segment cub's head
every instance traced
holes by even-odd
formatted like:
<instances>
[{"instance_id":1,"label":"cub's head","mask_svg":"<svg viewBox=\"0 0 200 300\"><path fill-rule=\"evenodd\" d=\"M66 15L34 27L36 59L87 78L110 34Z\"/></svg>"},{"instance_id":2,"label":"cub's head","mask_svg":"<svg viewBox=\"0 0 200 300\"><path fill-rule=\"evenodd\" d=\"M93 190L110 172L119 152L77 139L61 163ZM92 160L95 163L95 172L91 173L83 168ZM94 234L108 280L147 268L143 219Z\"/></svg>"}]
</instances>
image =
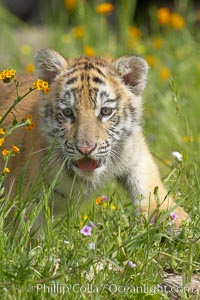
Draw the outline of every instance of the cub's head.
<instances>
[{"instance_id":1,"label":"cub's head","mask_svg":"<svg viewBox=\"0 0 200 300\"><path fill-rule=\"evenodd\" d=\"M120 154L127 140L134 137L133 133L139 126L141 110L141 94L144 90L148 68L147 63L141 58L133 56L128 56L122 57L114 61L102 58L90 58L86 57L71 59L67 60L53 50L47 49L43 49L38 52L35 58L35 64L38 78L48 81L50 88L50 93L46 94L41 94L40 104L41 122L42 129L49 142L52 143L56 140L55 151L58 158L66 161L66 166L80 175L87 176L91 176L95 174L99 174L107 169L119 164Z\"/></svg>"}]
</instances>

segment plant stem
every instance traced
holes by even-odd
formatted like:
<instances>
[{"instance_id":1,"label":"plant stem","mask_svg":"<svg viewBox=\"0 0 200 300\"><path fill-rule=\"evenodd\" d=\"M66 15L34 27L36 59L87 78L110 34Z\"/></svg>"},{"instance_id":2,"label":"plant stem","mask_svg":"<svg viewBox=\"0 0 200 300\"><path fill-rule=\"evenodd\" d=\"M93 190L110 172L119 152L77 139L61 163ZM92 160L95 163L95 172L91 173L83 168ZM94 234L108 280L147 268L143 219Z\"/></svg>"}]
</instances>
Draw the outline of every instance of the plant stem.
<instances>
[{"instance_id":1,"label":"plant stem","mask_svg":"<svg viewBox=\"0 0 200 300\"><path fill-rule=\"evenodd\" d=\"M34 88L30 88L30 90L22 96L18 96L14 101L12 105L7 111L1 119L0 122L1 125L3 122L11 111L12 111L19 102L22 102L20 101L24 98L34 90L36 89Z\"/></svg>"}]
</instances>

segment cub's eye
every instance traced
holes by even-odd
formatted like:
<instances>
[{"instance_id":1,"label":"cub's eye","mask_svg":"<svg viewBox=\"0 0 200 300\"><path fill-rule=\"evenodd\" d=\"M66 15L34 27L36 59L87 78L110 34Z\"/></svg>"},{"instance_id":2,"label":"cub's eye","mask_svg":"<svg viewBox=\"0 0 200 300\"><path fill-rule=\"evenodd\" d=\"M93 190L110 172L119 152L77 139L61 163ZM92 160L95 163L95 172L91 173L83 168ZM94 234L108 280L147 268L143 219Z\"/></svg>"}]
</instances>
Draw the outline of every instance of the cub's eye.
<instances>
[{"instance_id":1,"label":"cub's eye","mask_svg":"<svg viewBox=\"0 0 200 300\"><path fill-rule=\"evenodd\" d=\"M74 117L74 115L72 109L68 108L66 108L62 110L63 115L68 118L70 118Z\"/></svg>"},{"instance_id":2,"label":"cub's eye","mask_svg":"<svg viewBox=\"0 0 200 300\"><path fill-rule=\"evenodd\" d=\"M113 110L113 108L107 107L103 107L101 110L101 116L110 116L112 114Z\"/></svg>"}]
</instances>

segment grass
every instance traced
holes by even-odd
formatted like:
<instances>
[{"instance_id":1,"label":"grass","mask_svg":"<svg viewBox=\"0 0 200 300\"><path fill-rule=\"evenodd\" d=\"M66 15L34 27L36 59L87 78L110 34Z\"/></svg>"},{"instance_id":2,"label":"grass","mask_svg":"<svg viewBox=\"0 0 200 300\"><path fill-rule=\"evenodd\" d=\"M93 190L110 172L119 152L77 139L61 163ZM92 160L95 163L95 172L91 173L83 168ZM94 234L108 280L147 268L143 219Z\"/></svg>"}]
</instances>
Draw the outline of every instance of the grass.
<instances>
[{"instance_id":1,"label":"grass","mask_svg":"<svg viewBox=\"0 0 200 300\"><path fill-rule=\"evenodd\" d=\"M200 145L199 122L200 106L198 102L200 93L199 34L195 24L196 12L190 9L190 3L186 1L181 5L181 1L177 1L177 10L184 14L187 26L179 29L158 25L155 8L150 11L152 32L149 36L145 24L139 24L140 31L128 28L132 25L131 16L126 18L120 11L133 11L136 1L129 1L124 8L121 1L116 12L117 30L106 16L97 14L95 10L96 4L86 5L81 1L73 11L59 10L59 14L52 8L52 15L43 14L47 24L44 34L45 44L59 51L66 56L87 55L88 45L94 54L116 56L133 53L145 57L150 65L149 79L144 96L144 129L149 146L159 165L164 182L177 201L181 202L192 219L189 226L183 226L178 236L168 229L166 214L162 214L155 224L140 217L134 217L132 205L127 193L115 183L110 183L90 199L81 199L72 193L71 202L67 204L65 215L62 219L52 218L47 204L49 191L44 191L39 203L27 222L22 221L28 203L21 204L13 222L20 219L20 225L15 232L9 230L4 219L12 205L8 198L0 199L0 279L1 299L169 299L161 286L164 270L169 269L182 275L183 283L185 287L190 283L191 277L199 272L199 226L200 196L199 167L200 163L199 152ZM18 72L30 71L26 65L32 62L32 57L35 50L35 40L21 45L13 37L13 21L24 32L33 29L25 28L9 15L0 13L3 20L1 42L8 51L1 50L1 68L15 68ZM41 209L45 211L46 225L42 236L34 239L30 230L31 226ZM95 225L90 236L84 236L79 232L84 225L88 225L91 220ZM185 290L180 290L181 299L198 299L198 295L189 295ZM107 195L109 200L98 205L94 202L96 197L103 194ZM183 162L179 162L171 156L172 151L179 151L183 156ZM83 36L77 37L77 26L83 27Z\"/></svg>"}]
</instances>

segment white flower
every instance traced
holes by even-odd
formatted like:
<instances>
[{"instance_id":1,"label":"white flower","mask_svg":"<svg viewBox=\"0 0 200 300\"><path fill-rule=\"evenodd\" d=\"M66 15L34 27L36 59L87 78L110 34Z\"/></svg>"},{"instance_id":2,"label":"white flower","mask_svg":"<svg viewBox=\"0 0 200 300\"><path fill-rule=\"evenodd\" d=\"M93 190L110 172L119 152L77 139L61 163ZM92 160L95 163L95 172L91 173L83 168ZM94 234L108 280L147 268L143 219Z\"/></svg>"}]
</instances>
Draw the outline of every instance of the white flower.
<instances>
[{"instance_id":1,"label":"white flower","mask_svg":"<svg viewBox=\"0 0 200 300\"><path fill-rule=\"evenodd\" d=\"M51 256L49 257L49 261L51 261L55 263L59 263L60 262L60 258L56 258Z\"/></svg>"},{"instance_id":2,"label":"white flower","mask_svg":"<svg viewBox=\"0 0 200 300\"><path fill-rule=\"evenodd\" d=\"M182 161L183 161L182 154L180 152L174 151L173 153L172 151L172 156L176 158L177 160Z\"/></svg>"},{"instance_id":3,"label":"white flower","mask_svg":"<svg viewBox=\"0 0 200 300\"><path fill-rule=\"evenodd\" d=\"M89 243L88 245L88 249L93 250L95 249L95 243Z\"/></svg>"}]
</instances>

